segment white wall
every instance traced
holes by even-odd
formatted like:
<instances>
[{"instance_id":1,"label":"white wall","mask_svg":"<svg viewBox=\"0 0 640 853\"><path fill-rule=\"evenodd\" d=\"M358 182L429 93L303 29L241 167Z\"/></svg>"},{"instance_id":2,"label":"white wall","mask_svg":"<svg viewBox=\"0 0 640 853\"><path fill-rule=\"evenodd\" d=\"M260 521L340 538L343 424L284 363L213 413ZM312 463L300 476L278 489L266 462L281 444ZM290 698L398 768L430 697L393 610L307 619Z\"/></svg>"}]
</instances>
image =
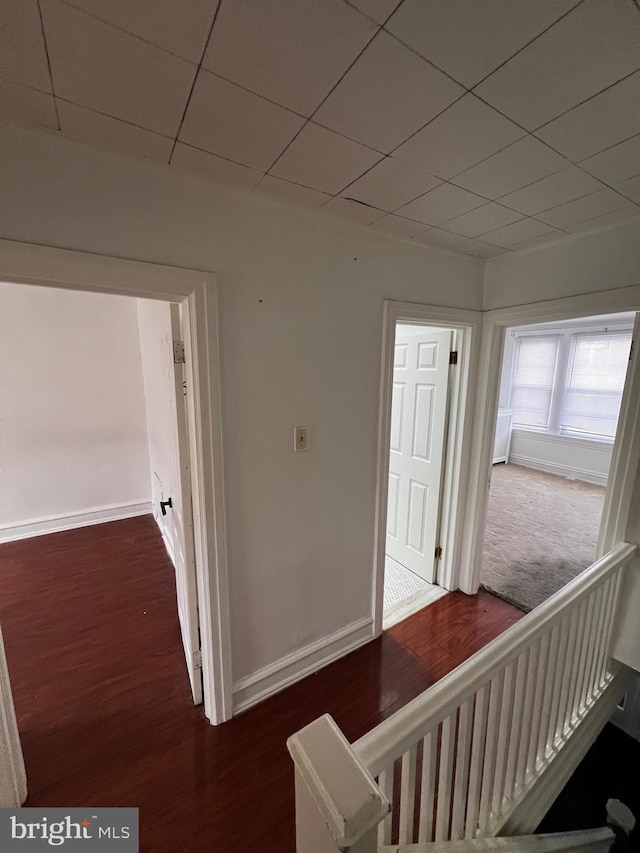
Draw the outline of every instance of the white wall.
<instances>
[{"instance_id":1,"label":"white wall","mask_svg":"<svg viewBox=\"0 0 640 853\"><path fill-rule=\"evenodd\" d=\"M606 442L589 440L564 436L537 433L521 429L513 429L511 437L510 456L508 461L562 476L606 486L610 466L613 444Z\"/></svg>"},{"instance_id":2,"label":"white wall","mask_svg":"<svg viewBox=\"0 0 640 853\"><path fill-rule=\"evenodd\" d=\"M133 299L2 283L0 287L0 442L2 481L0 492L0 538L7 539L148 510L150 492L146 426L137 324L136 303Z\"/></svg>"},{"instance_id":3,"label":"white wall","mask_svg":"<svg viewBox=\"0 0 640 853\"><path fill-rule=\"evenodd\" d=\"M624 226L592 235L573 239L559 245L518 254L502 255L488 261L485 270L485 310L525 304L586 293L616 289L640 284L640 219Z\"/></svg>"},{"instance_id":4,"label":"white wall","mask_svg":"<svg viewBox=\"0 0 640 853\"><path fill-rule=\"evenodd\" d=\"M174 558L174 533L171 513L161 514L160 501L175 496L175 484L174 455L177 439L173 431L171 399L175 397L173 365L168 358L168 346L172 340L171 327L170 304L162 301L137 299L137 309L147 422L150 476L150 486L154 516L162 533L169 554Z\"/></svg>"},{"instance_id":5,"label":"white wall","mask_svg":"<svg viewBox=\"0 0 640 853\"><path fill-rule=\"evenodd\" d=\"M45 135L4 127L2 167L3 195L0 232L5 238L214 271L218 277L221 341L223 429L234 678L246 677L301 647L370 617L374 545L374 493L383 306L384 298L476 309L482 304L482 266L473 259L396 241L355 226L221 190L179 172L105 155ZM292 454L292 427L297 424L310 424L312 448L309 453Z\"/></svg>"}]
</instances>

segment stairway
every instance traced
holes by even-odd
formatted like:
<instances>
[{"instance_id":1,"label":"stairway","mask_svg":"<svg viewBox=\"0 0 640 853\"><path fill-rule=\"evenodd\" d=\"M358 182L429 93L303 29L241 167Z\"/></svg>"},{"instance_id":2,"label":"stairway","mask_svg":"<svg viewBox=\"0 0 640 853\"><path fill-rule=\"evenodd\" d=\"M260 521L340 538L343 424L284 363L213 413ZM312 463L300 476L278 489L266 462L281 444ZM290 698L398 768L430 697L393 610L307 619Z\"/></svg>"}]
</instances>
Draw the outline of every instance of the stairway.
<instances>
[{"instance_id":1,"label":"stairway","mask_svg":"<svg viewBox=\"0 0 640 853\"><path fill-rule=\"evenodd\" d=\"M351 745L330 716L322 716L289 738L287 745L296 767L296 824L298 853L334 853L338 850L360 853L417 853L486 850L609 851L615 838L608 828L533 836L536 828L614 711L625 689L629 666L640 666L640 626L635 605L640 601L640 560L635 546L624 542L451 673Z\"/></svg>"}]
</instances>

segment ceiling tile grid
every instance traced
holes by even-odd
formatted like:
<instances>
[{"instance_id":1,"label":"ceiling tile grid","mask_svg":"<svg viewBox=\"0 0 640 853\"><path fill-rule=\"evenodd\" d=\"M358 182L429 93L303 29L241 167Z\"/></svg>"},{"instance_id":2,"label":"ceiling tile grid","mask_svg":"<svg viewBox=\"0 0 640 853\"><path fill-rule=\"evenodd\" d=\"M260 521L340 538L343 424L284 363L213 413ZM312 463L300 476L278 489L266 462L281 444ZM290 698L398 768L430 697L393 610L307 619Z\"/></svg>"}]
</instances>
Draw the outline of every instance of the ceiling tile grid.
<instances>
[{"instance_id":1,"label":"ceiling tile grid","mask_svg":"<svg viewBox=\"0 0 640 853\"><path fill-rule=\"evenodd\" d=\"M224 185L354 222L389 236L481 257L526 248L630 220L640 214L640 7L631 0L496 0L486 5L466 0L184 0L4 0L0 33L0 117L56 131L81 143L163 163Z\"/></svg>"}]
</instances>

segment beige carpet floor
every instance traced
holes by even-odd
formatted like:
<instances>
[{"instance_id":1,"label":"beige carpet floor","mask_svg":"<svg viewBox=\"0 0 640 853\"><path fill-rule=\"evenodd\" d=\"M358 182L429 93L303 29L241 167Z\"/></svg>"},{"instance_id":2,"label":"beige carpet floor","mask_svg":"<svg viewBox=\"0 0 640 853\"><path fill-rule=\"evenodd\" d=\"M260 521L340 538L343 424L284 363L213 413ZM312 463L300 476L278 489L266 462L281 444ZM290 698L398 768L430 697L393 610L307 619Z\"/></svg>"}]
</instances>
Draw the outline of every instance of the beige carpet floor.
<instances>
[{"instance_id":1,"label":"beige carpet floor","mask_svg":"<svg viewBox=\"0 0 640 853\"><path fill-rule=\"evenodd\" d=\"M605 491L604 487L572 480L512 464L497 464L493 466L482 566L481 581L483 587L525 610L533 609L591 564L594 559Z\"/></svg>"}]
</instances>

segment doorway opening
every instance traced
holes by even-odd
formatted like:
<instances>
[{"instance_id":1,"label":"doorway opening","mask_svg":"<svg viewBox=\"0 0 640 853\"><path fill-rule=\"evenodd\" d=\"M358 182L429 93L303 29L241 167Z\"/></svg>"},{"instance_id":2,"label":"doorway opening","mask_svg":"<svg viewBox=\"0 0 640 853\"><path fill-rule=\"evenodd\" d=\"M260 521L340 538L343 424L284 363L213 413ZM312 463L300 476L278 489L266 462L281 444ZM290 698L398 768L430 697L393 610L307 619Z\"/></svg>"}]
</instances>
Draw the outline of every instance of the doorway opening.
<instances>
[{"instance_id":1,"label":"doorway opening","mask_svg":"<svg viewBox=\"0 0 640 853\"><path fill-rule=\"evenodd\" d=\"M483 588L528 611L534 608L592 564L597 557L599 532L630 354L635 314L621 313L506 328L480 581Z\"/></svg>"},{"instance_id":2,"label":"doorway opening","mask_svg":"<svg viewBox=\"0 0 640 853\"><path fill-rule=\"evenodd\" d=\"M395 331L391 412L384 585L384 605L383 628L389 627L428 605L446 593L438 583L438 565L441 558L440 527L444 460L446 453L450 397L450 373L457 359L454 329L403 323L397 323Z\"/></svg>"},{"instance_id":3,"label":"doorway opening","mask_svg":"<svg viewBox=\"0 0 640 853\"><path fill-rule=\"evenodd\" d=\"M184 368L191 393L186 399L188 429L197 607L199 617L204 713L213 725L219 724L232 717L231 660L228 589L226 561L218 350L218 338L215 277L205 272L0 240L0 281L18 285L39 285L51 292L56 289L108 295L113 294L179 305L184 337L185 357Z\"/></svg>"},{"instance_id":4,"label":"doorway opening","mask_svg":"<svg viewBox=\"0 0 640 853\"><path fill-rule=\"evenodd\" d=\"M387 301L384 312L376 500L376 532L373 580L373 611L375 635L426 606L429 602L460 586L460 557L463 546L464 520L473 420L473 410L482 317L479 312Z\"/></svg>"},{"instance_id":5,"label":"doorway opening","mask_svg":"<svg viewBox=\"0 0 640 853\"><path fill-rule=\"evenodd\" d=\"M183 358L174 351L183 338L179 304L127 297L1 282L3 374L0 383L5 409L2 426L4 485L0 502L0 576L16 599L5 613L10 658L12 637L27 643L31 621L39 619L33 578L50 605L50 617L42 616L42 631L65 649L65 668L77 653L82 655L85 686L105 660L121 665L122 689L134 694L140 676L134 664L145 644L142 637L153 619L154 630L164 630L158 615L164 613L167 635L171 637L177 612L179 628L175 646L182 642L192 701L199 705L203 701L186 398L188 390ZM96 648L95 659L83 650L82 630L69 636L62 624L75 609L91 614L95 597L114 628L98 641L103 619L97 615L88 648ZM154 517L174 569L162 586L155 585L166 570L166 561L153 545L153 528L141 520ZM120 649L118 633L130 631L130 648ZM188 701L183 668L175 687ZM61 549L67 554L62 562L55 558ZM150 657L146 664L151 671L157 658ZM30 559L35 563L31 572L24 569Z\"/></svg>"}]
</instances>

